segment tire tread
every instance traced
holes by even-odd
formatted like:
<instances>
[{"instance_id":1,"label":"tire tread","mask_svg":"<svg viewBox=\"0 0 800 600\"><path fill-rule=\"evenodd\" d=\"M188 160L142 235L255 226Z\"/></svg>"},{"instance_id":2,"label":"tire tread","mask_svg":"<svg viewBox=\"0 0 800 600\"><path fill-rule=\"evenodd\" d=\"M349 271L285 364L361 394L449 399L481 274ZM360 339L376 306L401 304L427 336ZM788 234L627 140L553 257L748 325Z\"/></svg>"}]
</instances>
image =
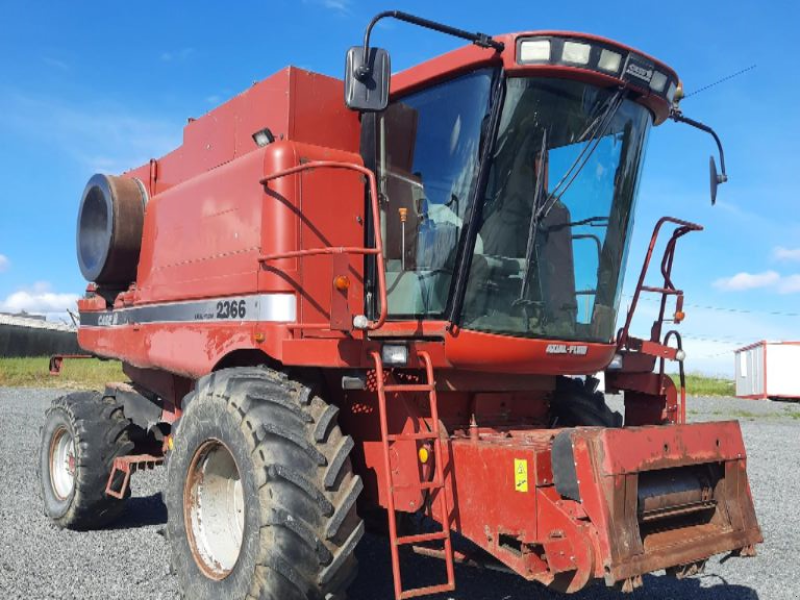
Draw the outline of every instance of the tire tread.
<instances>
[{"instance_id":1,"label":"tire tread","mask_svg":"<svg viewBox=\"0 0 800 600\"><path fill-rule=\"evenodd\" d=\"M192 418L194 403L217 402L234 417L247 444L255 473L259 502L260 548L247 597L262 599L301 600L344 599L347 587L355 576L357 565L354 550L365 529L356 512L356 500L364 485L352 471L349 455L354 446L353 439L343 434L337 423L338 408L325 402L312 387L289 378L285 374L259 367L239 367L213 373L198 380L195 390L185 401L187 406L174 437L179 440L183 423Z\"/></svg>"}]
</instances>

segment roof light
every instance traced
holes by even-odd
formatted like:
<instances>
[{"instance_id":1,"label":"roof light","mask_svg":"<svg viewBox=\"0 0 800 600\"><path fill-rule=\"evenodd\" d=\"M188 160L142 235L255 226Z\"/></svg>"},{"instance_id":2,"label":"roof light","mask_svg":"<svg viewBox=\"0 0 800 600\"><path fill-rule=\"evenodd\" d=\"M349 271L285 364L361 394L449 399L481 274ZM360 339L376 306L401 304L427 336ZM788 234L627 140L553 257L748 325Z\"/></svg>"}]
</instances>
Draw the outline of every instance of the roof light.
<instances>
[{"instance_id":1,"label":"roof light","mask_svg":"<svg viewBox=\"0 0 800 600\"><path fill-rule=\"evenodd\" d=\"M659 93L663 93L665 89L668 78L666 75L658 71L654 71L650 83L650 88L655 91Z\"/></svg>"},{"instance_id":2,"label":"roof light","mask_svg":"<svg viewBox=\"0 0 800 600\"><path fill-rule=\"evenodd\" d=\"M564 62L583 65L588 64L590 55L591 47L587 44L569 41L565 41L563 45L562 58Z\"/></svg>"},{"instance_id":3,"label":"roof light","mask_svg":"<svg viewBox=\"0 0 800 600\"><path fill-rule=\"evenodd\" d=\"M674 74L668 70L660 71L666 68L648 57L615 45L611 42L594 39L590 40L576 36L544 34L540 36L517 39L517 62L522 65L531 65L544 67L575 68L594 71L599 74L615 77L641 92L649 90L671 103L680 96L681 90Z\"/></svg>"},{"instance_id":4,"label":"roof light","mask_svg":"<svg viewBox=\"0 0 800 600\"><path fill-rule=\"evenodd\" d=\"M607 49L602 49L598 63L599 69L613 73L618 73L621 63L622 55Z\"/></svg>"},{"instance_id":5,"label":"roof light","mask_svg":"<svg viewBox=\"0 0 800 600\"><path fill-rule=\"evenodd\" d=\"M519 60L522 62L546 62L550 60L551 50L551 44L550 40L525 40L520 45L520 51Z\"/></svg>"}]
</instances>

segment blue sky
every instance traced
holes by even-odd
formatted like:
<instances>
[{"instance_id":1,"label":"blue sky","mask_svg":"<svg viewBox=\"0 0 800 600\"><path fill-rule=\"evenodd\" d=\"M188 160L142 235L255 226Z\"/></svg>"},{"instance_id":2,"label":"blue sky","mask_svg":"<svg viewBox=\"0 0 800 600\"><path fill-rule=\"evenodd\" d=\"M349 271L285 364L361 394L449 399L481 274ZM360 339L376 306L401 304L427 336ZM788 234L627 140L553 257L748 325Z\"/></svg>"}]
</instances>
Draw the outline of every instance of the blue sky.
<instances>
[{"instance_id":1,"label":"blue sky","mask_svg":"<svg viewBox=\"0 0 800 600\"><path fill-rule=\"evenodd\" d=\"M381 9L396 8L462 27L493 33L538 29L564 29L601 34L646 51L676 68L688 92L754 63L757 69L684 102L685 114L714 125L725 143L730 182L721 188L716 208L708 201L707 160L714 147L710 138L685 126L668 123L651 133L625 290L631 292L653 224L664 213L703 223L707 230L681 240L674 281L686 291L687 318L683 325L690 368L723 373L732 371L732 349L758 339L800 339L800 302L800 207L795 176L800 168L800 112L797 108L800 86L796 40L800 6L794 2L587 2L563 3L497 0L448 2L321 0L220 3L204 2L50 2L0 0L0 299L0 310L22 309L54 313L71 304L84 287L73 253L77 204L86 181L95 171L118 172L165 153L181 142L182 124L288 64L340 77L346 48L359 42L368 19ZM390 50L395 71L461 45L458 40L393 22L377 30L373 42ZM643 301L639 323L643 335L656 304Z\"/></svg>"}]
</instances>

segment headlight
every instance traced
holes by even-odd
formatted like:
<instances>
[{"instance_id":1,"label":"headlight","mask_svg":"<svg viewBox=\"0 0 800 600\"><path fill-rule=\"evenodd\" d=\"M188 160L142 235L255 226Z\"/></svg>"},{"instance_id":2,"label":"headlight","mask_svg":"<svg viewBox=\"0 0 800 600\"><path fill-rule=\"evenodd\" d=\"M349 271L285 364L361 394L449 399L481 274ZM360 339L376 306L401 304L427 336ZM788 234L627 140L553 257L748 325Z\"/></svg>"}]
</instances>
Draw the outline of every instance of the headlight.
<instances>
[{"instance_id":1,"label":"headlight","mask_svg":"<svg viewBox=\"0 0 800 600\"><path fill-rule=\"evenodd\" d=\"M619 354L615 354L614 356L606 368L606 370L610 371L615 370L621 370L623 367L623 355Z\"/></svg>"},{"instance_id":2,"label":"headlight","mask_svg":"<svg viewBox=\"0 0 800 600\"><path fill-rule=\"evenodd\" d=\"M408 360L408 347L404 345L394 344L384 344L381 350L382 361L384 365L402 366L407 364Z\"/></svg>"},{"instance_id":3,"label":"headlight","mask_svg":"<svg viewBox=\"0 0 800 600\"><path fill-rule=\"evenodd\" d=\"M650 83L650 88L656 92L663 93L666 87L666 84L668 80L667 76L659 71L655 71L652 76Z\"/></svg>"},{"instance_id":4,"label":"headlight","mask_svg":"<svg viewBox=\"0 0 800 600\"><path fill-rule=\"evenodd\" d=\"M519 61L524 63L547 62L550 60L551 50L551 44L549 40L527 40L520 43L519 56Z\"/></svg>"},{"instance_id":5,"label":"headlight","mask_svg":"<svg viewBox=\"0 0 800 600\"><path fill-rule=\"evenodd\" d=\"M604 71L614 74L618 73L620 68L622 57L619 53L606 49L602 49L600 55L598 62L598 68Z\"/></svg>"},{"instance_id":6,"label":"headlight","mask_svg":"<svg viewBox=\"0 0 800 600\"><path fill-rule=\"evenodd\" d=\"M563 46L562 59L564 62L582 65L585 65L589 63L591 48L588 44L568 41L565 41Z\"/></svg>"}]
</instances>

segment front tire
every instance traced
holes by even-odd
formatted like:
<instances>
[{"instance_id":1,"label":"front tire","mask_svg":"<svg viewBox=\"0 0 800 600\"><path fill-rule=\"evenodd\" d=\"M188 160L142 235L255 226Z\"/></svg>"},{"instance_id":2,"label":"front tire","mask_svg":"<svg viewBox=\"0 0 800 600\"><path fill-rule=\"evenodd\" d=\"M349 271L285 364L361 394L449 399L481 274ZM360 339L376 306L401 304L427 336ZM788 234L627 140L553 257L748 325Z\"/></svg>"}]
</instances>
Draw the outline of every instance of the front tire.
<instances>
[{"instance_id":1,"label":"front tire","mask_svg":"<svg viewBox=\"0 0 800 600\"><path fill-rule=\"evenodd\" d=\"M612 410L605 401L604 394L596 390L597 380L587 376L583 381L575 378L559 376L556 382L556 389L551 398L550 406L551 426L560 427L594 426L612 428L623 427L623 418L620 413Z\"/></svg>"},{"instance_id":2,"label":"front tire","mask_svg":"<svg viewBox=\"0 0 800 600\"><path fill-rule=\"evenodd\" d=\"M166 500L172 561L185 597L194 600L225 599L229 600L340 600L357 572L354 550L365 529L355 510L355 501L363 486L360 478L352 473L349 457L353 439L343 435L336 422L337 408L324 401L307 387L276 372L260 368L235 368L219 371L199 380L196 390L185 399L185 410L174 433L174 448L169 459Z\"/></svg>"},{"instance_id":3,"label":"front tire","mask_svg":"<svg viewBox=\"0 0 800 600\"><path fill-rule=\"evenodd\" d=\"M99 392L78 392L55 399L46 413L46 421L43 428L38 469L45 514L59 527L80 530L101 528L113 521L123 510L125 501L106 496L105 490L115 457L128 455L135 447L130 438L132 424L124 417L121 403L110 397L103 397Z\"/></svg>"}]
</instances>

